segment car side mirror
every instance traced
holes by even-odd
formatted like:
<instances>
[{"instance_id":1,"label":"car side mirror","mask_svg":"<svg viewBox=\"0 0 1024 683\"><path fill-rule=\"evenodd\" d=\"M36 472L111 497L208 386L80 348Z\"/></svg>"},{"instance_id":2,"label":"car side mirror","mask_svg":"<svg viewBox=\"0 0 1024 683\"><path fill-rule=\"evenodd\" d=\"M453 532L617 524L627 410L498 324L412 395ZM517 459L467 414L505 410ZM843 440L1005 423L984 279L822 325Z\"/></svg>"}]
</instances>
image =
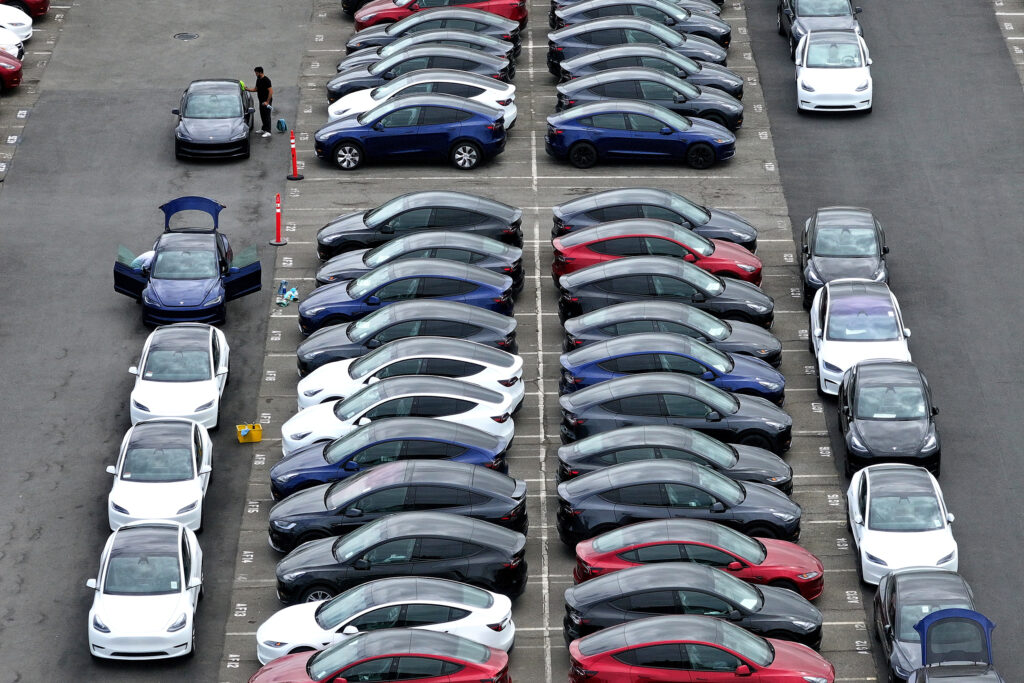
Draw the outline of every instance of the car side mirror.
<instances>
[{"instance_id":1,"label":"car side mirror","mask_svg":"<svg viewBox=\"0 0 1024 683\"><path fill-rule=\"evenodd\" d=\"M788 8L783 10L783 13L787 18L792 19L793 15L793 10Z\"/></svg>"},{"instance_id":2,"label":"car side mirror","mask_svg":"<svg viewBox=\"0 0 1024 683\"><path fill-rule=\"evenodd\" d=\"M373 124L372 128L376 131L382 131L384 127L382 123L378 122Z\"/></svg>"},{"instance_id":3,"label":"car side mirror","mask_svg":"<svg viewBox=\"0 0 1024 683\"><path fill-rule=\"evenodd\" d=\"M742 619L744 617L740 611L734 609L729 612L725 615L728 620L733 621L737 621Z\"/></svg>"},{"instance_id":4,"label":"car side mirror","mask_svg":"<svg viewBox=\"0 0 1024 683\"><path fill-rule=\"evenodd\" d=\"M873 61L869 56L866 61L867 65L869 66L873 64Z\"/></svg>"},{"instance_id":5,"label":"car side mirror","mask_svg":"<svg viewBox=\"0 0 1024 683\"><path fill-rule=\"evenodd\" d=\"M864 9L858 6L854 8L854 13L857 14L862 13Z\"/></svg>"},{"instance_id":6,"label":"car side mirror","mask_svg":"<svg viewBox=\"0 0 1024 683\"><path fill-rule=\"evenodd\" d=\"M809 255L810 254L810 250L808 245L803 245L802 249L802 253Z\"/></svg>"},{"instance_id":7,"label":"car side mirror","mask_svg":"<svg viewBox=\"0 0 1024 683\"><path fill-rule=\"evenodd\" d=\"M661 128L659 132L660 132L661 135L670 135L673 133L673 129L670 127L666 126Z\"/></svg>"},{"instance_id":8,"label":"car side mirror","mask_svg":"<svg viewBox=\"0 0 1024 683\"><path fill-rule=\"evenodd\" d=\"M138 367L136 366L130 366L128 370L128 373L132 375L137 375L138 373Z\"/></svg>"},{"instance_id":9,"label":"car side mirror","mask_svg":"<svg viewBox=\"0 0 1024 683\"><path fill-rule=\"evenodd\" d=\"M931 410L931 415L934 416L938 415L940 411L939 411L939 407L933 406Z\"/></svg>"},{"instance_id":10,"label":"car side mirror","mask_svg":"<svg viewBox=\"0 0 1024 683\"><path fill-rule=\"evenodd\" d=\"M884 625L883 626L883 630L887 638L891 638L892 626L891 624L886 624Z\"/></svg>"},{"instance_id":11,"label":"car side mirror","mask_svg":"<svg viewBox=\"0 0 1024 683\"><path fill-rule=\"evenodd\" d=\"M822 330L820 329L815 329L813 334L816 338L821 339L822 337Z\"/></svg>"},{"instance_id":12,"label":"car side mirror","mask_svg":"<svg viewBox=\"0 0 1024 683\"><path fill-rule=\"evenodd\" d=\"M717 501L710 506L710 511L714 513L720 513L725 511L726 509L725 505L721 501Z\"/></svg>"},{"instance_id":13,"label":"car side mirror","mask_svg":"<svg viewBox=\"0 0 1024 683\"><path fill-rule=\"evenodd\" d=\"M343 469L346 471L357 471L359 468L359 464L351 460L344 462Z\"/></svg>"},{"instance_id":14,"label":"car side mirror","mask_svg":"<svg viewBox=\"0 0 1024 683\"><path fill-rule=\"evenodd\" d=\"M85 585L89 588L94 589L94 590L98 588L98 584L96 579L95 578L91 578L87 580Z\"/></svg>"},{"instance_id":15,"label":"car side mirror","mask_svg":"<svg viewBox=\"0 0 1024 683\"><path fill-rule=\"evenodd\" d=\"M727 570L732 571L738 571L742 569L743 565L738 561L734 561L729 563L726 567Z\"/></svg>"},{"instance_id":16,"label":"car side mirror","mask_svg":"<svg viewBox=\"0 0 1024 683\"><path fill-rule=\"evenodd\" d=\"M113 475L116 474L116 470L115 466L110 465L112 466L107 466L105 469L106 473Z\"/></svg>"},{"instance_id":17,"label":"car side mirror","mask_svg":"<svg viewBox=\"0 0 1024 683\"><path fill-rule=\"evenodd\" d=\"M687 262L693 262L697 259L696 258L693 254L684 254L683 260Z\"/></svg>"},{"instance_id":18,"label":"car side mirror","mask_svg":"<svg viewBox=\"0 0 1024 683\"><path fill-rule=\"evenodd\" d=\"M369 418L364 416L359 419L356 423L356 425L362 427L371 424L372 420Z\"/></svg>"},{"instance_id":19,"label":"car side mirror","mask_svg":"<svg viewBox=\"0 0 1024 683\"><path fill-rule=\"evenodd\" d=\"M904 335L907 339L911 337L911 330L908 328L903 328Z\"/></svg>"},{"instance_id":20,"label":"car side mirror","mask_svg":"<svg viewBox=\"0 0 1024 683\"><path fill-rule=\"evenodd\" d=\"M374 306L380 305L381 301L379 297L375 295L370 295L365 301L367 305Z\"/></svg>"},{"instance_id":21,"label":"car side mirror","mask_svg":"<svg viewBox=\"0 0 1024 683\"><path fill-rule=\"evenodd\" d=\"M171 114L180 116L182 114L181 113L180 109L176 108L175 108L171 110Z\"/></svg>"},{"instance_id":22,"label":"car side mirror","mask_svg":"<svg viewBox=\"0 0 1024 683\"><path fill-rule=\"evenodd\" d=\"M337 676L339 677L334 678L332 682L333 683L348 683L348 682L346 678L341 676Z\"/></svg>"},{"instance_id":23,"label":"car side mirror","mask_svg":"<svg viewBox=\"0 0 1024 683\"><path fill-rule=\"evenodd\" d=\"M748 676L752 675L752 671L749 666L745 664L741 664L735 669L734 674L737 676Z\"/></svg>"},{"instance_id":24,"label":"car side mirror","mask_svg":"<svg viewBox=\"0 0 1024 683\"><path fill-rule=\"evenodd\" d=\"M701 376L701 380L709 381L713 380L715 376L713 372L711 371L705 371Z\"/></svg>"},{"instance_id":25,"label":"car side mirror","mask_svg":"<svg viewBox=\"0 0 1024 683\"><path fill-rule=\"evenodd\" d=\"M718 411L713 411L709 412L706 416L706 421L713 422L721 421L722 417Z\"/></svg>"},{"instance_id":26,"label":"car side mirror","mask_svg":"<svg viewBox=\"0 0 1024 683\"><path fill-rule=\"evenodd\" d=\"M188 582L187 589L191 590L193 589L197 589L201 586L202 582L200 579L193 579Z\"/></svg>"},{"instance_id":27,"label":"car side mirror","mask_svg":"<svg viewBox=\"0 0 1024 683\"><path fill-rule=\"evenodd\" d=\"M794 65L800 67L798 66L802 66L802 59L801 55L797 54L794 58Z\"/></svg>"},{"instance_id":28,"label":"car side mirror","mask_svg":"<svg viewBox=\"0 0 1024 683\"><path fill-rule=\"evenodd\" d=\"M357 508L348 508L344 513L346 517L360 517L363 513L361 509Z\"/></svg>"},{"instance_id":29,"label":"car side mirror","mask_svg":"<svg viewBox=\"0 0 1024 683\"><path fill-rule=\"evenodd\" d=\"M700 292L693 294L691 301L699 303L706 301L706 298L704 294Z\"/></svg>"},{"instance_id":30,"label":"car side mirror","mask_svg":"<svg viewBox=\"0 0 1024 683\"><path fill-rule=\"evenodd\" d=\"M380 340L376 339L371 339L367 341L366 347L370 349L375 349L381 346Z\"/></svg>"},{"instance_id":31,"label":"car side mirror","mask_svg":"<svg viewBox=\"0 0 1024 683\"><path fill-rule=\"evenodd\" d=\"M354 626L350 624L344 627L342 631L342 635L350 636L357 635L360 631Z\"/></svg>"},{"instance_id":32,"label":"car side mirror","mask_svg":"<svg viewBox=\"0 0 1024 683\"><path fill-rule=\"evenodd\" d=\"M853 519L854 523L858 525L862 525L864 520L860 513L855 513Z\"/></svg>"},{"instance_id":33,"label":"car side mirror","mask_svg":"<svg viewBox=\"0 0 1024 683\"><path fill-rule=\"evenodd\" d=\"M216 375L219 376L223 376L228 374L228 367L224 366L219 368L218 369Z\"/></svg>"},{"instance_id":34,"label":"car side mirror","mask_svg":"<svg viewBox=\"0 0 1024 683\"><path fill-rule=\"evenodd\" d=\"M888 254L890 251L889 247L887 246L883 246L882 249L882 254Z\"/></svg>"},{"instance_id":35,"label":"car side mirror","mask_svg":"<svg viewBox=\"0 0 1024 683\"><path fill-rule=\"evenodd\" d=\"M955 521L955 516L951 513L947 513L946 517L946 521L951 524Z\"/></svg>"},{"instance_id":36,"label":"car side mirror","mask_svg":"<svg viewBox=\"0 0 1024 683\"><path fill-rule=\"evenodd\" d=\"M212 472L212 467L209 465L205 465L200 467L199 472L200 475L209 474Z\"/></svg>"},{"instance_id":37,"label":"car side mirror","mask_svg":"<svg viewBox=\"0 0 1024 683\"><path fill-rule=\"evenodd\" d=\"M392 71L387 71L381 76L385 80L390 80L395 78L395 73Z\"/></svg>"},{"instance_id":38,"label":"car side mirror","mask_svg":"<svg viewBox=\"0 0 1024 683\"><path fill-rule=\"evenodd\" d=\"M364 558L358 558L353 564L353 568L360 571L367 570L371 567L369 561Z\"/></svg>"}]
</instances>

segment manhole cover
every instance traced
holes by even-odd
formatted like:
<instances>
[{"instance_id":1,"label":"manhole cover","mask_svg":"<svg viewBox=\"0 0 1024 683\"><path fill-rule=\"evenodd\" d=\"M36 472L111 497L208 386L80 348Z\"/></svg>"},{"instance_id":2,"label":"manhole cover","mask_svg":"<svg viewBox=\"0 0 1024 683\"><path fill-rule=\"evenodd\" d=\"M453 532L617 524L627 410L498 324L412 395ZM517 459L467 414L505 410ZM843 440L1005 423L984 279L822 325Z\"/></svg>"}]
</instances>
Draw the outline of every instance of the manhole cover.
<instances>
[{"instance_id":1,"label":"manhole cover","mask_svg":"<svg viewBox=\"0 0 1024 683\"><path fill-rule=\"evenodd\" d=\"M173 38L184 41L188 41L197 39L200 35L198 33L188 32L174 34Z\"/></svg>"}]
</instances>

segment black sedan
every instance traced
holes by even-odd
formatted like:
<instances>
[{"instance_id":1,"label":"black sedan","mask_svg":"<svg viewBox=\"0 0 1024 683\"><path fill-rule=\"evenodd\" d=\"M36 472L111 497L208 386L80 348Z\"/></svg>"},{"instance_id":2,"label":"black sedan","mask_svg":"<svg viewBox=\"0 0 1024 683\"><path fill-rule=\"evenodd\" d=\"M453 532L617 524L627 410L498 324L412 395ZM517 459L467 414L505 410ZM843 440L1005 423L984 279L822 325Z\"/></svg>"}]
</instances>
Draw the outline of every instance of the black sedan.
<instances>
[{"instance_id":1,"label":"black sedan","mask_svg":"<svg viewBox=\"0 0 1024 683\"><path fill-rule=\"evenodd\" d=\"M796 540L800 533L801 507L773 487L749 482L736 482L696 463L679 461L643 461L611 466L558 485L557 529L563 543L573 546L580 541L633 523L661 519L681 518L714 521L756 537Z\"/></svg>"},{"instance_id":2,"label":"black sedan","mask_svg":"<svg viewBox=\"0 0 1024 683\"><path fill-rule=\"evenodd\" d=\"M493 37L511 42L516 47L514 52L517 56L521 49L521 32L518 22L489 12L470 8L442 7L419 11L392 24L378 24L356 32L346 41L346 52L350 53L367 48L385 46L407 35L418 32L441 29L463 30ZM343 0L343 5L347 2L352 0Z\"/></svg>"},{"instance_id":3,"label":"black sedan","mask_svg":"<svg viewBox=\"0 0 1024 683\"><path fill-rule=\"evenodd\" d=\"M278 597L287 604L328 599L354 586L375 579L396 576L429 576L459 581L514 597L523 593L527 580L527 564L524 558L526 539L525 535L479 520L440 512L408 512L389 515L364 526L344 537L315 540L298 547L277 563L276 572Z\"/></svg>"},{"instance_id":4,"label":"black sedan","mask_svg":"<svg viewBox=\"0 0 1024 683\"><path fill-rule=\"evenodd\" d=\"M766 449L780 455L788 449L791 441L792 419L786 412L764 399L721 391L700 379L675 373L645 373L645 374L610 380L558 398L562 413L560 433L563 444L624 426L645 425L670 425L695 429L726 442L744 444Z\"/></svg>"},{"instance_id":5,"label":"black sedan","mask_svg":"<svg viewBox=\"0 0 1024 683\"><path fill-rule=\"evenodd\" d=\"M719 278L688 262L669 257L653 256L638 256L611 261L588 267L563 276L559 280L559 316L561 321L611 305L628 301L665 300L688 304L724 319L756 324L768 328L772 326L774 315L774 300L753 284L729 278Z\"/></svg>"},{"instance_id":6,"label":"black sedan","mask_svg":"<svg viewBox=\"0 0 1024 683\"><path fill-rule=\"evenodd\" d=\"M293 494L274 506L269 514L269 543L277 550L285 553L306 542L331 536L343 536L390 513L434 510L481 519L525 534L528 525L526 506L526 482L472 464L425 460L405 460L382 464L343 481L313 487Z\"/></svg>"},{"instance_id":7,"label":"black sedan","mask_svg":"<svg viewBox=\"0 0 1024 683\"><path fill-rule=\"evenodd\" d=\"M514 61L514 47L511 42L474 32L461 30L437 29L409 34L384 47L367 48L359 50L342 59L337 66L337 71L341 72L355 67L368 65L406 50L412 47L424 44L443 45L479 50L489 55Z\"/></svg>"},{"instance_id":8,"label":"black sedan","mask_svg":"<svg viewBox=\"0 0 1024 683\"><path fill-rule=\"evenodd\" d=\"M394 198L373 209L338 216L320 229L317 234L317 251L319 258L325 260L343 252L375 247L388 241L414 232L442 229L474 234L498 240L517 247L523 247L522 209L490 199L467 193L447 190L435 190L408 193Z\"/></svg>"},{"instance_id":9,"label":"black sedan","mask_svg":"<svg viewBox=\"0 0 1024 683\"><path fill-rule=\"evenodd\" d=\"M932 402L931 391L924 374L911 362L888 360L866 360L856 364L846 373L838 391L837 402L840 428L846 443L846 472L848 476L861 467L884 462L901 462L925 467L938 477L941 463L941 446L934 418L939 412Z\"/></svg>"},{"instance_id":10,"label":"black sedan","mask_svg":"<svg viewBox=\"0 0 1024 683\"><path fill-rule=\"evenodd\" d=\"M430 68L450 68L493 77L508 82L514 77L515 67L507 59L490 56L482 51L443 45L420 45L368 65L363 65L341 72L327 83L328 102L332 102L355 91L379 86L394 78L415 70Z\"/></svg>"},{"instance_id":11,"label":"black sedan","mask_svg":"<svg viewBox=\"0 0 1024 683\"><path fill-rule=\"evenodd\" d=\"M628 334L652 332L666 332L692 337L721 351L754 356L777 368L781 363L781 341L767 330L749 323L724 321L686 304L657 301L640 301L613 305L564 321L563 351L569 351L593 343Z\"/></svg>"},{"instance_id":12,"label":"black sedan","mask_svg":"<svg viewBox=\"0 0 1024 683\"><path fill-rule=\"evenodd\" d=\"M675 3L664 0L586 0L554 11L549 18L554 24L553 28L560 28L581 23L588 20L612 16L639 17L649 19L669 27L678 32L707 38L727 49L731 41L731 25L716 16L693 12Z\"/></svg>"},{"instance_id":13,"label":"black sedan","mask_svg":"<svg viewBox=\"0 0 1024 683\"><path fill-rule=\"evenodd\" d=\"M255 111L251 95L240 87L239 80L194 80L183 93L179 107L171 111L179 118L175 130L175 158L248 158L250 154L250 135Z\"/></svg>"},{"instance_id":14,"label":"black sedan","mask_svg":"<svg viewBox=\"0 0 1024 683\"><path fill-rule=\"evenodd\" d=\"M397 237L372 249L361 249L338 254L320 267L316 273L316 284L323 285L347 279L354 279L377 267L402 259L419 258L437 258L465 263L511 277L513 281L513 291L522 291L525 279L522 261L522 249L481 235L457 231L429 230Z\"/></svg>"},{"instance_id":15,"label":"black sedan","mask_svg":"<svg viewBox=\"0 0 1024 683\"><path fill-rule=\"evenodd\" d=\"M327 327L314 333L300 343L296 351L299 374L303 376L328 362L360 356L390 341L413 336L449 337L470 340L516 354L518 347L516 337L517 322L514 318L466 304L444 301L411 300L392 304L355 322Z\"/></svg>"},{"instance_id":16,"label":"black sedan","mask_svg":"<svg viewBox=\"0 0 1024 683\"><path fill-rule=\"evenodd\" d=\"M889 277L885 256L890 251L886 245L884 231L870 210L856 207L835 206L820 208L805 223L801 238L800 264L802 275L804 308L810 308L815 293L827 282L842 278L861 278L881 282L888 282Z\"/></svg>"},{"instance_id":17,"label":"black sedan","mask_svg":"<svg viewBox=\"0 0 1024 683\"><path fill-rule=\"evenodd\" d=\"M555 478L558 483L614 465L640 461L656 460L689 461L708 467L734 480L749 481L774 487L789 495L793 487L792 468L776 455L766 450L752 446L727 444L695 430L679 427L660 425L647 425L621 428L592 436L560 447L557 453L559 463Z\"/></svg>"},{"instance_id":18,"label":"black sedan","mask_svg":"<svg viewBox=\"0 0 1024 683\"><path fill-rule=\"evenodd\" d=\"M752 252L756 251L758 231L749 221L732 212L703 206L673 192L661 189L637 187L608 190L578 197L553 208L552 238L561 236L571 231L601 223L618 220L646 218L664 220L681 225L708 239L718 239L739 244Z\"/></svg>"},{"instance_id":19,"label":"black sedan","mask_svg":"<svg viewBox=\"0 0 1024 683\"><path fill-rule=\"evenodd\" d=\"M563 626L566 642L609 627L647 617L669 614L688 614L720 617L757 634L767 637L795 641L816 649L821 646L823 615L815 606L795 592L774 586L755 586L714 568L693 563L674 562L626 569L593 579L567 589L564 594L566 611Z\"/></svg>"},{"instance_id":20,"label":"black sedan","mask_svg":"<svg viewBox=\"0 0 1024 683\"><path fill-rule=\"evenodd\" d=\"M798 44L803 37L813 31L839 30L854 31L862 36L862 30L856 16L863 10L859 7L854 7L849 0L778 0L777 9L777 30L780 35L787 37L789 45L790 59L794 58Z\"/></svg>"}]
</instances>

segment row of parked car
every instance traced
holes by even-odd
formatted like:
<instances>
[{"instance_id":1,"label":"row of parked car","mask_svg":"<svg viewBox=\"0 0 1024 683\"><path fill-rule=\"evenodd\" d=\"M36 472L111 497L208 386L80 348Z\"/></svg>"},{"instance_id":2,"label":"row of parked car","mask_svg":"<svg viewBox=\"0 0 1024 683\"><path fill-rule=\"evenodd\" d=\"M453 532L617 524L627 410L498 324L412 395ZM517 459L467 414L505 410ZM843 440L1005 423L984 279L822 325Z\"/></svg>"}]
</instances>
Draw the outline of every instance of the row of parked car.
<instances>
[{"instance_id":1,"label":"row of parked car","mask_svg":"<svg viewBox=\"0 0 1024 683\"><path fill-rule=\"evenodd\" d=\"M31 39L34 30L33 22L46 16L51 0L1 0L0 5L0 94L21 85L23 76L22 63L25 53L25 43Z\"/></svg>"}]
</instances>

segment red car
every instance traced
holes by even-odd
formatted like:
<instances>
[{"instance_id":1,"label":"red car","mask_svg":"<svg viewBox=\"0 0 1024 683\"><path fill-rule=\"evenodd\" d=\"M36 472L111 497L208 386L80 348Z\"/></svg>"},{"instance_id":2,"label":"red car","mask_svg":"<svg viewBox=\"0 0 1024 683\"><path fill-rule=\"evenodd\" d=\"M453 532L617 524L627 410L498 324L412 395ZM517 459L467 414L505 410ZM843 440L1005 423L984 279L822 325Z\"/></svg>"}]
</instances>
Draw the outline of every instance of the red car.
<instances>
[{"instance_id":1,"label":"red car","mask_svg":"<svg viewBox=\"0 0 1024 683\"><path fill-rule=\"evenodd\" d=\"M762 638L724 620L706 616L687 615L654 617L628 622L573 641L570 645L569 683L679 683L686 681L765 683L792 683L815 680L834 683L835 671L832 664L805 645L788 641Z\"/></svg>"},{"instance_id":2,"label":"red car","mask_svg":"<svg viewBox=\"0 0 1024 683\"><path fill-rule=\"evenodd\" d=\"M413 629L384 629L368 631L352 636L318 652L301 652L278 658L260 669L249 679L249 683L287 683L379 681L416 681L420 683L510 683L508 671L508 657L505 652L451 634Z\"/></svg>"},{"instance_id":3,"label":"red car","mask_svg":"<svg viewBox=\"0 0 1024 683\"><path fill-rule=\"evenodd\" d=\"M555 252L551 275L557 280L561 276L589 266L629 256L651 255L679 257L719 276L740 279L759 286L762 278L762 263L759 258L746 249L736 244L715 239L707 239L682 226L667 221L655 219L626 219L599 224L552 239Z\"/></svg>"},{"instance_id":4,"label":"red car","mask_svg":"<svg viewBox=\"0 0 1024 683\"><path fill-rule=\"evenodd\" d=\"M795 543L765 538L753 539L737 531L714 522L686 519L648 521L627 526L578 543L576 547L576 565L573 575L576 583L622 569L658 562L690 561L718 568L750 583L771 585L794 590L810 601L819 597L823 590L823 563L815 556Z\"/></svg>"},{"instance_id":5,"label":"red car","mask_svg":"<svg viewBox=\"0 0 1024 683\"><path fill-rule=\"evenodd\" d=\"M22 63L15 58L4 53L0 53L0 92L2 92L20 85L22 78Z\"/></svg>"},{"instance_id":6,"label":"red car","mask_svg":"<svg viewBox=\"0 0 1024 683\"><path fill-rule=\"evenodd\" d=\"M50 0L0 0L0 4L7 4L20 9L32 17L36 18L44 16L48 10L50 5Z\"/></svg>"},{"instance_id":7,"label":"red car","mask_svg":"<svg viewBox=\"0 0 1024 683\"><path fill-rule=\"evenodd\" d=\"M444 0L372 0L357 11L355 15L355 27L357 31L376 24L395 22L421 10L445 7L455 7L481 10L519 22L520 27L525 27L528 14L526 0Z\"/></svg>"}]
</instances>

